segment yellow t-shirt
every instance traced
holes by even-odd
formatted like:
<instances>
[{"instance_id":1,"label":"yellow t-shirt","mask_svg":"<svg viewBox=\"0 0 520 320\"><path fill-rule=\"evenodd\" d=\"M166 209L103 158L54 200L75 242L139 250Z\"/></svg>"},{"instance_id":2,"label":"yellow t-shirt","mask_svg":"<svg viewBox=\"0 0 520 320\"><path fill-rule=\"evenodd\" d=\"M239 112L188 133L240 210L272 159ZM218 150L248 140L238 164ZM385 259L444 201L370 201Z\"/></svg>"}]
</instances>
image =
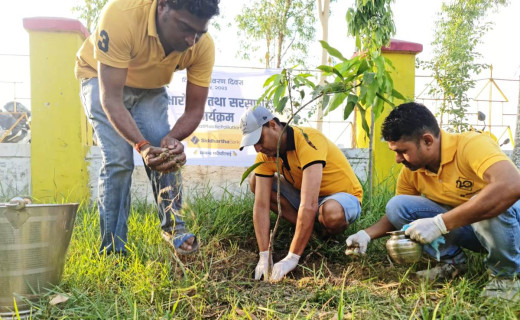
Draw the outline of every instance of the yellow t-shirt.
<instances>
[{"instance_id":1,"label":"yellow t-shirt","mask_svg":"<svg viewBox=\"0 0 520 320\"><path fill-rule=\"evenodd\" d=\"M455 207L467 201L487 185L483 178L484 172L492 165L500 161L512 161L500 149L497 143L488 136L480 133L472 132L453 134L441 131L441 163L437 174L424 169L419 169L414 172L404 166L401 171L397 183L396 194L417 195L423 195L430 200Z\"/></svg>"},{"instance_id":2,"label":"yellow t-shirt","mask_svg":"<svg viewBox=\"0 0 520 320\"><path fill-rule=\"evenodd\" d=\"M211 75L214 63L214 44L212 38L207 34L203 35L198 43L184 52L172 52L166 57L158 35L155 22L157 7L157 0L113 0L103 10L97 29L83 44L77 53L75 70L75 74L77 79L98 77L97 68L99 62L117 68L128 68L126 86L144 89L159 88L170 83L174 72L178 70L187 69L187 77L189 82L199 86L208 87L211 80Z\"/></svg>"},{"instance_id":3,"label":"yellow t-shirt","mask_svg":"<svg viewBox=\"0 0 520 320\"><path fill-rule=\"evenodd\" d=\"M287 133L287 151L285 157L280 157L280 170L287 181L293 185L296 189L301 190L303 174L304 169L310 165L317 163L323 163L323 170L319 196L326 196L341 192L345 192L353 195L357 197L361 204L363 193L362 188L347 159L340 149L331 141L324 136L320 131L312 128L303 128L289 126L286 131ZM255 174L259 176L273 176L277 172L276 157L268 157L262 153L258 153L256 157L256 162L265 161L255 169ZM309 141L308 143L303 133L307 135Z\"/></svg>"}]
</instances>

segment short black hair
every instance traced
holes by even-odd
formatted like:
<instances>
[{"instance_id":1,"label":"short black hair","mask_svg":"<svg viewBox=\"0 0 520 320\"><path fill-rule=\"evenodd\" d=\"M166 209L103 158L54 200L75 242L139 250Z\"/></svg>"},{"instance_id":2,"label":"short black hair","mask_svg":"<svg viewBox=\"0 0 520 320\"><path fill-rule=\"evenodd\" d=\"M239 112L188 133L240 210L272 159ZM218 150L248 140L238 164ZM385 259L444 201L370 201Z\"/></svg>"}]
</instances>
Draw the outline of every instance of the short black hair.
<instances>
[{"instance_id":1,"label":"short black hair","mask_svg":"<svg viewBox=\"0 0 520 320\"><path fill-rule=\"evenodd\" d=\"M428 132L432 133L435 137L439 137L440 129L436 119L429 109L420 103L411 102L402 104L392 110L382 124L382 135L385 141L397 141L401 139L418 141L424 133Z\"/></svg>"},{"instance_id":2,"label":"short black hair","mask_svg":"<svg viewBox=\"0 0 520 320\"><path fill-rule=\"evenodd\" d=\"M170 9L176 10L180 10L184 9L186 10L195 16L202 19L210 19L214 16L219 15L219 9L218 5L220 0L165 0Z\"/></svg>"},{"instance_id":3,"label":"short black hair","mask_svg":"<svg viewBox=\"0 0 520 320\"><path fill-rule=\"evenodd\" d=\"M273 120L275 121L277 125L281 125L281 124L280 120L276 117L273 117L272 121ZM269 121L265 123L264 122L263 126L268 127L269 125Z\"/></svg>"}]
</instances>

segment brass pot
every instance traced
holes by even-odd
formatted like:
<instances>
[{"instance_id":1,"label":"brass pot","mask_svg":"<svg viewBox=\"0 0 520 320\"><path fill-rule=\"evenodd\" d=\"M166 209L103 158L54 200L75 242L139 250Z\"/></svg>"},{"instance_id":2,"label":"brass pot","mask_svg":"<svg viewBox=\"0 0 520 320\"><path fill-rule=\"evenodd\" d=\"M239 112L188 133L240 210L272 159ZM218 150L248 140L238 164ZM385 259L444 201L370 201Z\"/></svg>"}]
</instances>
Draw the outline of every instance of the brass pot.
<instances>
[{"instance_id":1,"label":"brass pot","mask_svg":"<svg viewBox=\"0 0 520 320\"><path fill-rule=\"evenodd\" d=\"M389 255L394 262L398 264L410 264L419 261L422 254L422 245L412 240L407 236L406 236L404 231L394 231L388 232L390 235L390 239L386 243L386 248Z\"/></svg>"}]
</instances>

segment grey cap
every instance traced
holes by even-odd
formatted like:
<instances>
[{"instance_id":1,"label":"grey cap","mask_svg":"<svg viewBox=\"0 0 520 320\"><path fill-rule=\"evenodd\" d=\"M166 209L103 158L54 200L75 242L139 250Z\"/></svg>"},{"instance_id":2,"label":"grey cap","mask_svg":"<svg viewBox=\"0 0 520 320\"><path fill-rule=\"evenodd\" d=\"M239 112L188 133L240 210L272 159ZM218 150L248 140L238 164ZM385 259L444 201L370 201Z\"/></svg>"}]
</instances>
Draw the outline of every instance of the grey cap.
<instances>
[{"instance_id":1,"label":"grey cap","mask_svg":"<svg viewBox=\"0 0 520 320\"><path fill-rule=\"evenodd\" d=\"M241 151L245 146L255 145L260 139L262 131L262 126L270 120L274 118L274 116L267 108L260 106L255 107L257 108L248 108L241 118L240 123L240 127L243 136L241 141L240 148Z\"/></svg>"}]
</instances>

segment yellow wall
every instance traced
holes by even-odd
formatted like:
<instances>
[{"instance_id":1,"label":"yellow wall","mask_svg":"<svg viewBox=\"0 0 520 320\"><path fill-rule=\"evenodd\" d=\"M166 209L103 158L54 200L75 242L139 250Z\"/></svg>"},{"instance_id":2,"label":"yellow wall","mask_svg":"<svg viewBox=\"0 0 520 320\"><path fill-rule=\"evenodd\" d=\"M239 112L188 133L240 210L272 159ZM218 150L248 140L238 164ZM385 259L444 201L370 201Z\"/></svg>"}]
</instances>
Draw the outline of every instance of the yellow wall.
<instances>
[{"instance_id":1,"label":"yellow wall","mask_svg":"<svg viewBox=\"0 0 520 320\"><path fill-rule=\"evenodd\" d=\"M373 185L394 191L397 176L402 166L395 163L395 153L389 150L387 142L382 139L381 134L381 127L384 120L391 111L391 107L386 103L384 110L375 123L374 128L373 159ZM414 99L415 77L415 53L391 52L384 52L383 55L392 62L395 68L391 74L394 84L394 88L401 93L404 97ZM368 148L369 144L368 138L361 125L361 120L359 112L356 115L356 139L357 147L362 148ZM396 100L393 102L397 106L404 101ZM368 111L367 121L370 125L370 116Z\"/></svg>"},{"instance_id":2,"label":"yellow wall","mask_svg":"<svg viewBox=\"0 0 520 320\"><path fill-rule=\"evenodd\" d=\"M73 73L75 54L85 38L81 33L70 32L40 31L28 30L30 43L31 87L32 118L31 125L31 163L32 195L37 202L80 202L89 199L88 174L85 158L88 148L87 144L92 131L88 129L87 123L79 97L79 85Z\"/></svg>"}]
</instances>

